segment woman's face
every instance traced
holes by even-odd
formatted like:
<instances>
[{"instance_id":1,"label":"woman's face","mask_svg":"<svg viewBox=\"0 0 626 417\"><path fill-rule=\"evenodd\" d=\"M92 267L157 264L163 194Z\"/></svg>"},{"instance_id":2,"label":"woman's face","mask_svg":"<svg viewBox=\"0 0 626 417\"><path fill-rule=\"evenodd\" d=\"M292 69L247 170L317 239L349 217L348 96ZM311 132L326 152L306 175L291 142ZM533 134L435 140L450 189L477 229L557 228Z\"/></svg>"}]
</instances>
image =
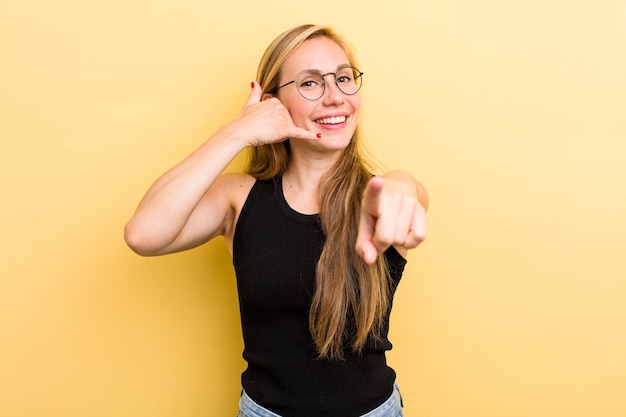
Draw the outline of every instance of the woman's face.
<instances>
[{"instance_id":1,"label":"woman's face","mask_svg":"<svg viewBox=\"0 0 626 417\"><path fill-rule=\"evenodd\" d=\"M322 134L321 140L314 143L328 150L339 150L345 148L350 141L357 125L361 99L359 93L352 95L346 95L337 88L333 74L329 74L324 77L326 87L322 97L315 101L308 100L301 96L296 87L296 83L292 83L279 89L277 96L290 113L295 124L299 127ZM288 58L283 65L279 86L296 79L301 72L314 72L322 74L333 73L350 65L349 59L343 50L333 41L325 37L310 39L301 44Z\"/></svg>"}]
</instances>

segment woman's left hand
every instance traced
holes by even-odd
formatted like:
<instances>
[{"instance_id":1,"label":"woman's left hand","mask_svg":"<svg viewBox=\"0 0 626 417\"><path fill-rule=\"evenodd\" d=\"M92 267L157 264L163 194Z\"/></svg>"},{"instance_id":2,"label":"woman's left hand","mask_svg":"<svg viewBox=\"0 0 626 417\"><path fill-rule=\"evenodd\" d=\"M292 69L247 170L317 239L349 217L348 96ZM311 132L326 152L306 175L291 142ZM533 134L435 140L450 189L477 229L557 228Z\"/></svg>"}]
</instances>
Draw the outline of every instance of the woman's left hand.
<instances>
[{"instance_id":1,"label":"woman's left hand","mask_svg":"<svg viewBox=\"0 0 626 417\"><path fill-rule=\"evenodd\" d=\"M404 257L408 249L417 247L426 237L426 211L428 204L428 198L424 189L421 184L408 174L400 171L394 171L382 177L378 176L372 178L368 183L363 193L361 209L361 216L356 245L357 252L367 264L373 264L376 260L377 256L394 245Z\"/></svg>"}]
</instances>

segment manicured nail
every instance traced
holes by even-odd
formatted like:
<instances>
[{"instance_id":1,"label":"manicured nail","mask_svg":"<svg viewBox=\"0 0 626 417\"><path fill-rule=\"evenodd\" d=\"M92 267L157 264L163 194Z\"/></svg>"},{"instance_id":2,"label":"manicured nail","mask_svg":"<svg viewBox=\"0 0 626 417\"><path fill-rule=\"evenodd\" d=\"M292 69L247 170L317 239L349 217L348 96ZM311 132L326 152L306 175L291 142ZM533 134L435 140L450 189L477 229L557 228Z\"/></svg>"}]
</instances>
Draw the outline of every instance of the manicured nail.
<instances>
[{"instance_id":1,"label":"manicured nail","mask_svg":"<svg viewBox=\"0 0 626 417\"><path fill-rule=\"evenodd\" d=\"M254 89L255 85L255 84L254 80L252 83L251 81L251 88Z\"/></svg>"},{"instance_id":2,"label":"manicured nail","mask_svg":"<svg viewBox=\"0 0 626 417\"><path fill-rule=\"evenodd\" d=\"M322 134L321 133L317 133L316 135L319 140L322 136Z\"/></svg>"}]
</instances>

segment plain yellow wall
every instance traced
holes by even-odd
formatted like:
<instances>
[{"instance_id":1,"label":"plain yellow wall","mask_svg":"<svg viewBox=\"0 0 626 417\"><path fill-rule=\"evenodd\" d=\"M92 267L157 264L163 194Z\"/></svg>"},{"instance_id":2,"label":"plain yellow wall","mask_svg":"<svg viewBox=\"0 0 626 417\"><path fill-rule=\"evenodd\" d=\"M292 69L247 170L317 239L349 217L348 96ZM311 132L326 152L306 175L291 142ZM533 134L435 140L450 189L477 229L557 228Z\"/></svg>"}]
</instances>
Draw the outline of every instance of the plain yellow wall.
<instances>
[{"instance_id":1,"label":"plain yellow wall","mask_svg":"<svg viewBox=\"0 0 626 417\"><path fill-rule=\"evenodd\" d=\"M626 413L626 220L626 48L625 3L620 0L488 0L315 2L275 1L268 5L253 0L225 2L189 0L0 1L0 220L0 417L157 417L232 416L236 413L240 373L244 368L234 276L225 245L220 239L187 253L149 259L137 257L124 245L121 229L150 183L236 114L245 101L262 51L278 32L303 22L330 24L354 42L364 75L364 128L369 147L388 167L409 169L428 187L431 199L429 240L409 255L410 262L396 300L391 336L395 346L388 359L399 375L408 416L449 417L623 417Z\"/></svg>"}]
</instances>

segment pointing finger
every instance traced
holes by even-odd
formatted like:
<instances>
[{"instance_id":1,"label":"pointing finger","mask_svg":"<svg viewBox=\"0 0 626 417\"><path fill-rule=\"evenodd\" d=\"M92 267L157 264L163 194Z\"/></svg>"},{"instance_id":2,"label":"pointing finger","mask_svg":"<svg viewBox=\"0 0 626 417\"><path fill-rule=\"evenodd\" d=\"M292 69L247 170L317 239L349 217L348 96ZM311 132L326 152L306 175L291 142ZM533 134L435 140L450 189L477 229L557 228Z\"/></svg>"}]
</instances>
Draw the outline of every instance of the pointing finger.
<instances>
[{"instance_id":1,"label":"pointing finger","mask_svg":"<svg viewBox=\"0 0 626 417\"><path fill-rule=\"evenodd\" d=\"M361 211L375 217L378 217L380 212L380 198L384 182L383 178L378 176L374 176L368 183L363 193L363 197Z\"/></svg>"},{"instance_id":2,"label":"pointing finger","mask_svg":"<svg viewBox=\"0 0 626 417\"><path fill-rule=\"evenodd\" d=\"M378 255L378 250L373 243L374 236L375 220L366 214L361 212L361 217L359 225L355 248L357 252L368 265L374 263Z\"/></svg>"}]
</instances>

